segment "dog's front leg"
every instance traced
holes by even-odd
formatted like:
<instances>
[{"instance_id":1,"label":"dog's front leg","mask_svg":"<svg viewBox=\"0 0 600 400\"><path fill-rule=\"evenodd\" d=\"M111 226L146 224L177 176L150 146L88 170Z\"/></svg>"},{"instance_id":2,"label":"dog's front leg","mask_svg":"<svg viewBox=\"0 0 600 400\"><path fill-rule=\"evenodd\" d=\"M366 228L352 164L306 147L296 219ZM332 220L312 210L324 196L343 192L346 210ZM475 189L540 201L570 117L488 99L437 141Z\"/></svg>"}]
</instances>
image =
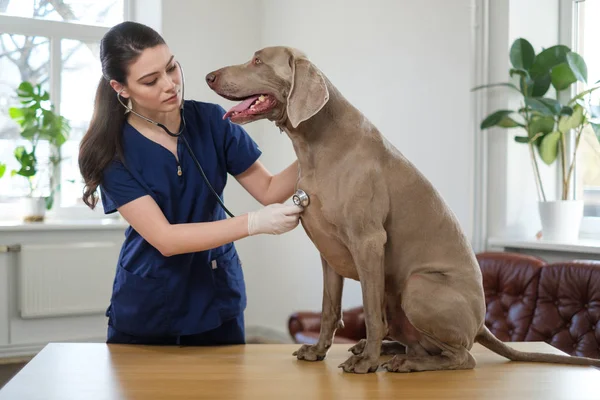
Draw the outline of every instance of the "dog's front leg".
<instances>
[{"instance_id":1,"label":"dog's front leg","mask_svg":"<svg viewBox=\"0 0 600 400\"><path fill-rule=\"evenodd\" d=\"M341 303L343 287L343 277L336 273L328 264L323 257L321 257L323 272L323 291L321 321L319 338L317 343L313 345L304 345L298 350L293 353L298 359L312 361L319 361L323 360L332 344L335 333L337 329L343 327L342 316Z\"/></svg>"},{"instance_id":2,"label":"dog's front leg","mask_svg":"<svg viewBox=\"0 0 600 400\"><path fill-rule=\"evenodd\" d=\"M385 287L384 276L384 248L387 236L385 230L381 230L360 238L354 244L351 250L359 276L362 290L366 329L366 342L362 353L353 355L343 363L339 365L345 372L366 373L376 371L379 365L379 361L382 341L387 333L387 323L384 311L384 291Z\"/></svg>"}]
</instances>

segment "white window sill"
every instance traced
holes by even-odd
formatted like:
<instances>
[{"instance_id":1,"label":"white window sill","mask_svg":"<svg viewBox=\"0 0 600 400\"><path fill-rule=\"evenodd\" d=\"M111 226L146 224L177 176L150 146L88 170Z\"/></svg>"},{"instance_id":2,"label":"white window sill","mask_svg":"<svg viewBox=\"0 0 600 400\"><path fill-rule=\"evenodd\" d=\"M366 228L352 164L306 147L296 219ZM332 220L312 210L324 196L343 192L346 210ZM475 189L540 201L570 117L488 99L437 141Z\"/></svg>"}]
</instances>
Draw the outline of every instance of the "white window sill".
<instances>
[{"instance_id":1,"label":"white window sill","mask_svg":"<svg viewBox=\"0 0 600 400\"><path fill-rule=\"evenodd\" d=\"M575 242L569 243L556 242L540 239L541 240L531 239L509 238L492 237L487 240L488 247L497 248L513 248L551 251L565 253L575 253L596 254L600 254L600 238L587 238L583 237Z\"/></svg>"},{"instance_id":2,"label":"white window sill","mask_svg":"<svg viewBox=\"0 0 600 400\"><path fill-rule=\"evenodd\" d=\"M36 222L28 223L16 220L0 220L0 232L15 231L48 231L71 230L123 230L129 226L124 220L115 218L106 218L104 219L92 219L86 220L80 219L74 220L48 219L43 222Z\"/></svg>"}]
</instances>

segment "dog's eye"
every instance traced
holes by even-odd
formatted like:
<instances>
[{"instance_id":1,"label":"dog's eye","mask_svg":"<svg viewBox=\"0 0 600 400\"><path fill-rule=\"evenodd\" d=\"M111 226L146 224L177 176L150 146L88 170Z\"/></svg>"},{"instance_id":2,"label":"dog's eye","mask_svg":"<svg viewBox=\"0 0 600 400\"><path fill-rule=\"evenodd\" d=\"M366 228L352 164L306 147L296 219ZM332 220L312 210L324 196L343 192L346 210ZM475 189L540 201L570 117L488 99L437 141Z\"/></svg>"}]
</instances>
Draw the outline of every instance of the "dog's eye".
<instances>
[{"instance_id":1,"label":"dog's eye","mask_svg":"<svg viewBox=\"0 0 600 400\"><path fill-rule=\"evenodd\" d=\"M259 58L255 57L254 60L254 64L257 65L262 63L262 62Z\"/></svg>"}]
</instances>

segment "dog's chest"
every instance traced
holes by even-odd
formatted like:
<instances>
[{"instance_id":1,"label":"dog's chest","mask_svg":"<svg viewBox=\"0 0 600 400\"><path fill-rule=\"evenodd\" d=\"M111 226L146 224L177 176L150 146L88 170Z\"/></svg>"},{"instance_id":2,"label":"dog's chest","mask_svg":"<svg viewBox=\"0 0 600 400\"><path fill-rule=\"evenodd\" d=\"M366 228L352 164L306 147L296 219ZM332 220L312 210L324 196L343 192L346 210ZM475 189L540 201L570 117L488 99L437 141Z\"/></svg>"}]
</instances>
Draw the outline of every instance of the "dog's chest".
<instances>
[{"instance_id":1,"label":"dog's chest","mask_svg":"<svg viewBox=\"0 0 600 400\"><path fill-rule=\"evenodd\" d=\"M314 191L314 187L308 185L301 188L310 196L310 203L304 210L301 217L301 221L304 229L323 257L332 268L340 275L350 279L358 280L358 274L356 269L350 252L344 241L342 221L338 221L338 215L333 207L333 203L327 203L327 197L323 197L323 193ZM308 191L312 188L312 192Z\"/></svg>"}]
</instances>

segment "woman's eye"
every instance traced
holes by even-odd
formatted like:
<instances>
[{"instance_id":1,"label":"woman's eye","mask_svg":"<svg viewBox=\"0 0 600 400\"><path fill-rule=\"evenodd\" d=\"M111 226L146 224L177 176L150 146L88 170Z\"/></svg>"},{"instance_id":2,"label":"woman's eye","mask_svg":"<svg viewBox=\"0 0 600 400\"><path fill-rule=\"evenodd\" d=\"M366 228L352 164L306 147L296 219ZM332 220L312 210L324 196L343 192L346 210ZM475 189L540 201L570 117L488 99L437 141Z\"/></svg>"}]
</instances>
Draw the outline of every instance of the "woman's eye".
<instances>
[{"instance_id":1,"label":"woman's eye","mask_svg":"<svg viewBox=\"0 0 600 400\"><path fill-rule=\"evenodd\" d=\"M157 80L156 79L150 82L145 82L144 84L148 86L151 86L155 84Z\"/></svg>"},{"instance_id":2,"label":"woman's eye","mask_svg":"<svg viewBox=\"0 0 600 400\"><path fill-rule=\"evenodd\" d=\"M174 63L173 65L169 67L167 71L170 72L171 72L175 69L176 65Z\"/></svg>"}]
</instances>

